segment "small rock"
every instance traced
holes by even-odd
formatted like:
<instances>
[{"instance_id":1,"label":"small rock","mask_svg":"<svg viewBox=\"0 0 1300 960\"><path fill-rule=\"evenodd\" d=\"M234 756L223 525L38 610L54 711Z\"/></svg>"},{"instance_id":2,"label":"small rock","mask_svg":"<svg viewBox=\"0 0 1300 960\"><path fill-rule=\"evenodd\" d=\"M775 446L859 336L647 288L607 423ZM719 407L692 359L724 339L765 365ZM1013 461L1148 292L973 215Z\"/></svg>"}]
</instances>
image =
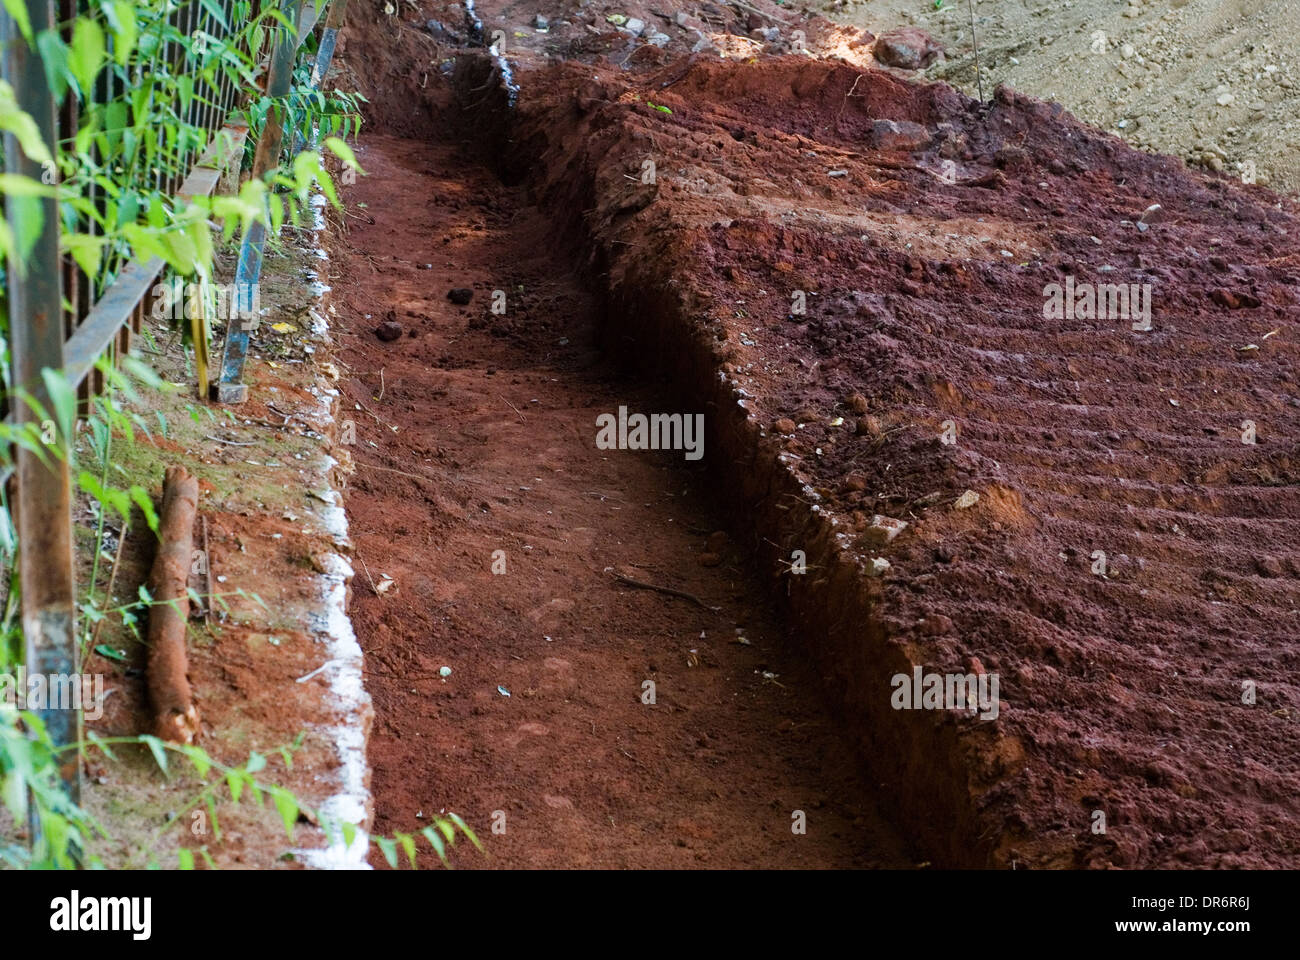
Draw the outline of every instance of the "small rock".
<instances>
[{"instance_id":1,"label":"small rock","mask_svg":"<svg viewBox=\"0 0 1300 960\"><path fill-rule=\"evenodd\" d=\"M861 393L855 393L848 396L845 402L849 409L856 414L863 415L867 413L869 408L867 399Z\"/></svg>"},{"instance_id":2,"label":"small rock","mask_svg":"<svg viewBox=\"0 0 1300 960\"><path fill-rule=\"evenodd\" d=\"M1139 218L1139 223L1156 223L1161 222L1166 219L1166 215L1161 204L1155 203L1147 207Z\"/></svg>"},{"instance_id":3,"label":"small rock","mask_svg":"<svg viewBox=\"0 0 1300 960\"><path fill-rule=\"evenodd\" d=\"M877 514L872 516L870 524L864 534L869 542L877 546L882 546L894 540L908 525L906 521Z\"/></svg>"},{"instance_id":4,"label":"small rock","mask_svg":"<svg viewBox=\"0 0 1300 960\"><path fill-rule=\"evenodd\" d=\"M868 134L868 144L877 150L914 150L928 145L932 139L930 133L920 124L910 121L875 120Z\"/></svg>"},{"instance_id":5,"label":"small rock","mask_svg":"<svg viewBox=\"0 0 1300 960\"><path fill-rule=\"evenodd\" d=\"M874 57L884 65L910 70L920 69L927 66L942 53L942 48L924 31L914 27L907 27L885 33L877 40L874 50Z\"/></svg>"},{"instance_id":6,"label":"small rock","mask_svg":"<svg viewBox=\"0 0 1300 960\"><path fill-rule=\"evenodd\" d=\"M719 554L705 552L698 555L698 561L701 566L708 567L716 567L720 565L722 559Z\"/></svg>"},{"instance_id":7,"label":"small rock","mask_svg":"<svg viewBox=\"0 0 1300 960\"><path fill-rule=\"evenodd\" d=\"M917 623L917 628L922 634L936 636L946 635L954 632L954 623L948 616L940 614L930 614Z\"/></svg>"},{"instance_id":8,"label":"small rock","mask_svg":"<svg viewBox=\"0 0 1300 960\"><path fill-rule=\"evenodd\" d=\"M1283 569L1281 563L1277 558L1269 556L1262 556L1256 559L1255 566L1260 575L1269 578L1277 578L1283 576Z\"/></svg>"},{"instance_id":9,"label":"small rock","mask_svg":"<svg viewBox=\"0 0 1300 960\"><path fill-rule=\"evenodd\" d=\"M640 36L645 29L645 24L642 20L635 18L629 18L624 25L622 29L633 34L635 36Z\"/></svg>"},{"instance_id":10,"label":"small rock","mask_svg":"<svg viewBox=\"0 0 1300 960\"><path fill-rule=\"evenodd\" d=\"M784 435L790 435L795 432L796 426L794 422L788 418L780 418L773 425L773 430L777 433Z\"/></svg>"},{"instance_id":11,"label":"small rock","mask_svg":"<svg viewBox=\"0 0 1300 960\"><path fill-rule=\"evenodd\" d=\"M873 437L880 437L882 433L882 428L879 418L869 415L858 419L856 426L856 433L859 435L869 435Z\"/></svg>"},{"instance_id":12,"label":"small rock","mask_svg":"<svg viewBox=\"0 0 1300 960\"><path fill-rule=\"evenodd\" d=\"M966 509L975 505L979 500L979 493L968 489L957 498L953 505L955 509Z\"/></svg>"},{"instance_id":13,"label":"small rock","mask_svg":"<svg viewBox=\"0 0 1300 960\"><path fill-rule=\"evenodd\" d=\"M448 292L447 297L453 304L464 306L470 303L474 292L468 288L454 288Z\"/></svg>"},{"instance_id":14,"label":"small rock","mask_svg":"<svg viewBox=\"0 0 1300 960\"><path fill-rule=\"evenodd\" d=\"M871 558L871 565L868 574L874 577L881 577L892 568L889 561L883 558Z\"/></svg>"},{"instance_id":15,"label":"small rock","mask_svg":"<svg viewBox=\"0 0 1300 960\"><path fill-rule=\"evenodd\" d=\"M659 47L664 47L671 42L671 38L666 34L659 32L655 32L647 38L649 44Z\"/></svg>"},{"instance_id":16,"label":"small rock","mask_svg":"<svg viewBox=\"0 0 1300 960\"><path fill-rule=\"evenodd\" d=\"M549 31L549 23L547 19L540 14L536 14L534 22L534 26L537 31Z\"/></svg>"},{"instance_id":17,"label":"small rock","mask_svg":"<svg viewBox=\"0 0 1300 960\"><path fill-rule=\"evenodd\" d=\"M400 323L393 321L385 321L378 326L374 332L377 338L385 342L390 342L399 339L403 334L403 328Z\"/></svg>"}]
</instances>

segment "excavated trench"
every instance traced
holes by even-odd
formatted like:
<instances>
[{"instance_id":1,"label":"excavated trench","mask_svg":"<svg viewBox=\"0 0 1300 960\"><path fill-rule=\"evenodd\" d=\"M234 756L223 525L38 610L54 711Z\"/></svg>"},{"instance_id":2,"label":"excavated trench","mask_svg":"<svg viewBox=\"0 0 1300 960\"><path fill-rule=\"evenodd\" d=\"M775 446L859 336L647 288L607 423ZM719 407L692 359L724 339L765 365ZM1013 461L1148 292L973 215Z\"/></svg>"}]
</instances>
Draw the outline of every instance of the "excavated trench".
<instances>
[{"instance_id":1,"label":"excavated trench","mask_svg":"<svg viewBox=\"0 0 1300 960\"><path fill-rule=\"evenodd\" d=\"M422 809L456 809L482 829L503 822L492 847L505 865L896 865L1089 867L1284 865L1300 852L1294 619L1300 563L1287 531L1300 513L1292 452L1300 418L1291 383L1300 282L1295 205L1129 149L1047 105L1000 89L989 104L832 60L684 58L622 71L606 62L516 63L509 79L484 51L444 51L443 70L396 72L367 108L385 136L367 138L361 161L374 167L351 195L367 205L339 250L360 442L349 510L371 583L358 585L352 606L378 717L371 750L380 831L418 829ZM595 447L597 416L628 410L705 415L704 459ZM920 672L1001 679L1000 702L984 716L938 704L899 710L895 680ZM1148 316L1046 315L1048 291L1120 284L1147 293ZM448 306L451 287L472 290L468 306ZM653 707L638 697L648 679L660 693ZM818 830L790 832L800 810ZM401 338L375 339L384 319Z\"/></svg>"},{"instance_id":2,"label":"excavated trench","mask_svg":"<svg viewBox=\"0 0 1300 960\"><path fill-rule=\"evenodd\" d=\"M613 199L615 222L653 202L655 191L637 183L630 197L614 181L642 169L633 151L655 145L637 131L606 154L574 150L574 136L549 108L520 116L512 78L503 77L495 61L472 52L457 58L450 77L460 111L470 118L471 145L503 181L530 187L552 219L549 238L581 265L581 280L600 300L595 333L604 356L625 378L650 377L662 385L665 410L705 410L707 482L714 502L777 607L792 651L810 659L848 755L867 772L873 805L884 812L922 862L947 867L986 867L1004 841L1005 826L981 819L975 807L988 782L999 780L1015 760L997 734L954 717L938 725L923 713L898 713L889 703L890 677L913 674L914 661L884 631L876 608L877 592L859 565L844 555L834 522L815 505L818 495L789 469L743 403L745 392L725 374L714 335L702 335L672 269L659 268L651 258L617 266L609 238L592 230ZM607 99L607 87L597 81L570 85L579 116ZM790 561L797 549L808 572L798 578Z\"/></svg>"},{"instance_id":3,"label":"excavated trench","mask_svg":"<svg viewBox=\"0 0 1300 960\"><path fill-rule=\"evenodd\" d=\"M460 849L452 854L459 867L911 867L913 851L879 813L880 800L823 700L817 672L777 618L749 546L724 532L718 477L681 453L597 449L597 417L623 407L642 412L695 413L670 382L619 370L598 344L606 304L575 269L581 237L560 231L520 186L482 162L501 131L484 103L463 126L448 82L437 139L367 135L357 155L368 173L348 193L356 212L335 242L333 283L345 371L342 408L357 430L347 508L359 563L349 611L367 660L366 680L377 714L369 745L377 832L418 832L433 811L457 811L483 836L488 856ZM479 100L484 80L473 67L457 79ZM448 300L452 289L472 292L465 306ZM499 290L504 311L490 309Z\"/></svg>"}]
</instances>

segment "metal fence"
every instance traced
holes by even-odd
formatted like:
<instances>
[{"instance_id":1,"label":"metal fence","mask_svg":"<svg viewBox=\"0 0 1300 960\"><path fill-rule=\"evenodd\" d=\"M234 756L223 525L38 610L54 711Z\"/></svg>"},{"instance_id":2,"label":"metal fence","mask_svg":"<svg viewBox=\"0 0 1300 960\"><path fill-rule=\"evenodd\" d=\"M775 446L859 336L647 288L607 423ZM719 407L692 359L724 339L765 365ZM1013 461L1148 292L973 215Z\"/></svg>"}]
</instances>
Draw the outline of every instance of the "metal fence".
<instances>
[{"instance_id":1,"label":"metal fence","mask_svg":"<svg viewBox=\"0 0 1300 960\"><path fill-rule=\"evenodd\" d=\"M41 371L61 371L85 403L105 386L97 361L124 357L150 311L165 261L112 255L93 278L60 248L60 218L80 218L78 229L95 234L94 218L50 195L41 198L42 228L23 264L11 260L5 276L12 391L21 390L49 410L53 405ZM248 126L237 113L246 106L244 89L223 70L219 78L203 79L198 60L209 53L209 39L219 51L237 35L238 18L251 8L250 0L172 0L173 6L152 55L147 69L194 77L193 94L181 108L190 135L183 143L167 142L164 128L150 133L158 138L136 167L114 170L110 182L91 184L83 198L103 215L116 185L147 185L175 199L211 195L225 171L239 172ZM67 455L71 437L58 435L56 455L45 457L18 445L8 489L19 546L18 564L26 663L29 673L72 675L79 672L72 525L72 496ZM0 76L13 88L16 105L33 118L43 142L65 148L76 141L81 124L96 109L121 98L130 83L147 80L147 73L125 76L112 69L101 70L80 98L53 90L39 44L29 45L10 13L0 12ZM283 99L290 91L293 65L304 39L315 29L326 0L268 0L261 5L279 8L297 30L268 31L269 63L265 93ZM25 0L32 35L55 30L71 43L70 23L100 6L72 0ZM249 330L230 321L217 396L226 402L243 400L242 371ZM259 178L279 165L283 145L282 110L273 106L260 136L252 173ZM52 171L25 152L14 130L4 135L4 171L49 184ZM237 283L257 283L266 232L263 224L253 223L242 238ZM81 741L81 720L76 710L37 710L56 746ZM316 78L325 76L347 0L333 0L315 71ZM80 795L78 751L66 751L62 774L74 802ZM34 422L37 415L27 403L9 403L8 420L18 426ZM5 214L12 225L31 209L7 193ZM168 156L166 168L147 159Z\"/></svg>"}]
</instances>

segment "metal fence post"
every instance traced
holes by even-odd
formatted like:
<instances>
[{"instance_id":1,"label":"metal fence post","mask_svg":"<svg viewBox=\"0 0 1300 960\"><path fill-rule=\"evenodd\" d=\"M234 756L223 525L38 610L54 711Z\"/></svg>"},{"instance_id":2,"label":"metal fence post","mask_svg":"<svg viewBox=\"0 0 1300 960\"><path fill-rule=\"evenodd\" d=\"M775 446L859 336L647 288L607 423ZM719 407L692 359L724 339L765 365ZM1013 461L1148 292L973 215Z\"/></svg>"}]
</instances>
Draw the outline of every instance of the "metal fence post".
<instances>
[{"instance_id":1,"label":"metal fence post","mask_svg":"<svg viewBox=\"0 0 1300 960\"><path fill-rule=\"evenodd\" d=\"M16 455L19 569L26 666L29 675L72 677L81 692L75 626L76 595L68 457L70 438L57 429L46 462L19 446ZM59 210L56 198L42 198L39 202L43 217L42 229L25 264L12 261L7 273L13 386L26 392L54 414L41 373L46 369L62 373L64 340L59 242ZM15 93L17 105L34 119L42 139L53 150L57 144L56 109L40 56L29 47L8 15L0 17L0 43L4 44L0 69ZM56 747L81 741L82 720L80 710L49 700L35 710ZM17 138L7 132L4 138L4 170L42 181L42 165L22 152ZM80 802L80 751L67 751L61 756L60 773L73 803ZM52 0L25 0L34 35L56 27ZM19 424L36 421L38 415L24 402L14 402L13 415ZM6 211L11 223L31 213L13 197L8 197Z\"/></svg>"},{"instance_id":2,"label":"metal fence post","mask_svg":"<svg viewBox=\"0 0 1300 960\"><path fill-rule=\"evenodd\" d=\"M227 404L241 403L247 398L248 388L242 381L243 368L249 344L249 334L258 319L251 314L257 299L253 294L259 279L267 226L259 222L250 225L242 239L235 284L237 308L229 322L223 349L219 380L216 386L217 402ZM292 0L286 11L287 19L297 27L292 31L280 27L284 35L273 51L266 91L268 96L279 102L272 106L257 145L251 177L259 178L278 167L283 138L283 100L291 90L293 63L302 38L300 13L304 0Z\"/></svg>"},{"instance_id":3,"label":"metal fence post","mask_svg":"<svg viewBox=\"0 0 1300 960\"><path fill-rule=\"evenodd\" d=\"M312 89L319 89L323 84L331 64L336 45L338 33L342 28L348 4L347 0L330 0L329 8L318 46L317 54L310 81ZM292 152L296 153L302 148L303 138L300 131L295 131Z\"/></svg>"}]
</instances>

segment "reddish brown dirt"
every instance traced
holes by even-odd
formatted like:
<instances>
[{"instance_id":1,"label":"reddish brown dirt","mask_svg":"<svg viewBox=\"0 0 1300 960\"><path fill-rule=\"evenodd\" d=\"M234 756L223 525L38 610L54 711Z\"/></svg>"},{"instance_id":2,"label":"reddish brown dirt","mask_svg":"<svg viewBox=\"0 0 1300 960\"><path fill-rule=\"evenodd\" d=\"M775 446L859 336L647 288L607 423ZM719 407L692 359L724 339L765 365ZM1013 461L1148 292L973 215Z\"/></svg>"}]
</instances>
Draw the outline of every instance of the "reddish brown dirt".
<instances>
[{"instance_id":1,"label":"reddish brown dirt","mask_svg":"<svg viewBox=\"0 0 1300 960\"><path fill-rule=\"evenodd\" d=\"M887 556L893 568L869 589L870 622L844 625L823 665L838 700L870 714L889 697L888 672L851 662L853 629L933 671L966 671L976 662L1001 676L1002 715L988 726L1000 737L967 758L973 806L1007 830L990 855L1050 865L1285 865L1300 851L1295 624L1300 564L1288 531L1300 513L1293 456L1300 415L1291 387L1300 283L1295 207L1271 194L1190 173L1177 161L1138 153L1065 117L1059 109L1003 91L984 109L942 86L920 86L838 65L783 60L756 65L701 62L643 78L558 67L523 98L515 138L547 163L543 187L556 209L580 210L615 294L618 341L701 395L743 404L761 465L780 452L820 512L839 521L838 555ZM1044 320L1044 288L1072 274L1078 282L1152 284L1152 332L1133 332L1127 319ZM906 519L912 526L887 549L871 549L867 528L875 513ZM922 144L882 144L872 132L879 120L916 124ZM621 178L648 154L668 173L651 192ZM1163 203L1165 217L1142 233L1134 222L1149 203ZM763 433L785 417L801 425L791 438ZM951 506L967 488L983 497L969 512ZM792 290L808 291L807 315L791 315ZM907 778L929 775L919 757L898 768ZM1106 576L1091 574L1093 550L1107 554ZM946 419L961 432L955 446L939 441ZM1259 443L1242 443L1242 421L1257 423ZM1241 703L1244 680L1256 683L1257 703ZM1107 814L1108 833L1092 833L1095 810ZM731 386L706 389L720 366ZM952 160L956 183L943 182L943 160Z\"/></svg>"},{"instance_id":2,"label":"reddish brown dirt","mask_svg":"<svg viewBox=\"0 0 1300 960\"><path fill-rule=\"evenodd\" d=\"M938 863L1043 866L1284 866L1300 855L1299 669L1294 626L1300 563L1287 531L1300 515L1294 459L1300 407L1292 392L1300 281L1297 210L1271 193L1196 174L1077 124L1058 108L1000 90L990 104L828 60L684 58L674 45L620 70L596 58L547 68L527 51L514 57L520 106L507 118L486 69L461 71L462 89L474 90L472 124L555 219L538 244L575 243L586 281L610 292L600 331L605 347L666 378L681 409L709 409L709 449L732 519L798 630L855 746L869 761L891 814ZM1002 680L998 720L890 709L890 677L915 665L939 672L989 670ZM1152 285L1152 330L1132 331L1128 318L1045 320L1044 288L1064 281ZM910 527L888 547L872 546L867 529L874 513L907 520ZM780 572L792 548L805 548L823 571L805 579ZM1152 202L1165 213L1142 232L1134 222ZM638 179L648 157L660 173L652 188ZM890 560L883 578L866 576L871 557ZM791 314L793 291L807 292L807 314ZM1242 444L1242 421L1255 422L1259 443ZM981 496L969 510L953 504L968 488ZM960 432L955 445L939 441L945 420ZM1243 680L1256 684L1256 703L1242 703ZM1096 550L1106 553L1105 576L1091 572ZM525 332L504 324L504 342Z\"/></svg>"},{"instance_id":3,"label":"reddish brown dirt","mask_svg":"<svg viewBox=\"0 0 1300 960\"><path fill-rule=\"evenodd\" d=\"M348 194L375 223L355 221L332 255L347 378L342 410L355 409L357 469L346 500L360 568L349 609L367 660L366 681L378 715L370 746L378 832L418 831L424 816L445 809L460 813L483 838L489 855L458 853L459 866L556 867L849 867L909 865L896 835L883 825L848 748L821 706L817 675L784 638L751 574L748 554L727 543L718 566L700 565L714 520L706 476L676 455L595 449L595 419L619 407L668 411L662 393L614 374L593 347L594 304L577 283L546 220L518 189L506 188L452 145L371 136L358 156L368 173ZM615 582L610 571L693 593L716 610ZM371 331L391 315L409 334L384 344ZM473 302L458 308L446 299L451 287L473 288ZM488 312L493 289L508 292L505 316ZM791 833L796 809L808 816L807 836ZM646 680L656 683L656 704L641 702ZM493 811L504 811L505 834L493 834ZM491 572L497 550L505 551L505 574ZM381 595L370 587L386 576L396 583Z\"/></svg>"}]
</instances>

